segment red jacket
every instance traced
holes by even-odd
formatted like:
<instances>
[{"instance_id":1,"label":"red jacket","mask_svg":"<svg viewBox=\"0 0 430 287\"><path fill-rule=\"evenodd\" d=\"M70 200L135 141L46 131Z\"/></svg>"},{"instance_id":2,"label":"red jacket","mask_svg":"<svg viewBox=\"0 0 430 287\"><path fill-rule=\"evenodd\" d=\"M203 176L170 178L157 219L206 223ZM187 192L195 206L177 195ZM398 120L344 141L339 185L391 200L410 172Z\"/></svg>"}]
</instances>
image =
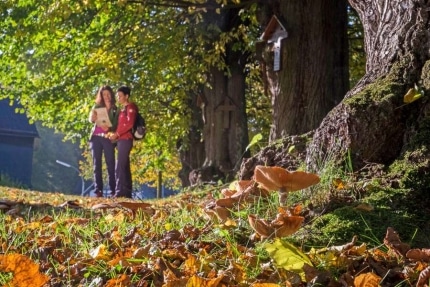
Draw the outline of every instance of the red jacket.
<instances>
[{"instance_id":1,"label":"red jacket","mask_svg":"<svg viewBox=\"0 0 430 287\"><path fill-rule=\"evenodd\" d=\"M117 127L116 132L118 136L118 140L124 140L133 139L133 136L131 131L135 121L138 110L137 106L133 103L130 103L122 109L121 110L119 114Z\"/></svg>"}]
</instances>

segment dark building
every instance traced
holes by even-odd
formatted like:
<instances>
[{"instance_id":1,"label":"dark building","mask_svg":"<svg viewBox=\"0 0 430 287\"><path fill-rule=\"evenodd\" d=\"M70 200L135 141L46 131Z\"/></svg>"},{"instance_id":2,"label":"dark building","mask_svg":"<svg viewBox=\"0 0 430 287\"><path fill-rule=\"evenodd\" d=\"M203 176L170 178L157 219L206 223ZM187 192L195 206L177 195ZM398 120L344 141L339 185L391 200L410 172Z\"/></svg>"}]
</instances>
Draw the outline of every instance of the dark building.
<instances>
[{"instance_id":1,"label":"dark building","mask_svg":"<svg viewBox=\"0 0 430 287\"><path fill-rule=\"evenodd\" d=\"M21 114L15 113L15 109L20 107L17 105L9 106L9 100L0 100L0 176L6 176L14 182L29 188L31 187L33 153L34 141L37 136L38 138L38 132L34 124L30 124L25 114Z\"/></svg>"}]
</instances>

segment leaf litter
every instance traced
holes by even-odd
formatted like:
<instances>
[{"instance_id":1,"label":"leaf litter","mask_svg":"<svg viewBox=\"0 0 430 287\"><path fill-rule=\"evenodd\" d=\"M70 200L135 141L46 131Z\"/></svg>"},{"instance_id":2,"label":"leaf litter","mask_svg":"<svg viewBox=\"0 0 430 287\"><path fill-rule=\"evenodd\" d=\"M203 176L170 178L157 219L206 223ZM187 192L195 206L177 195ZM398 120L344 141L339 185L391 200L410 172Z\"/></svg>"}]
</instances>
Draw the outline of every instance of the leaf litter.
<instances>
[{"instance_id":1,"label":"leaf litter","mask_svg":"<svg viewBox=\"0 0 430 287\"><path fill-rule=\"evenodd\" d=\"M272 220L257 217L251 213L248 217L249 225L234 213L238 210L246 210L260 198L267 198L272 191L263 188L253 181L237 182L233 188L216 191L220 198L215 198L214 194L184 193L163 201L135 201L71 196L55 193L44 193L0 187L0 206L3 224L1 235L0 273L11 278L2 286L143 286L204 286L208 287L229 286L269 287L282 286L413 286L422 287L429 286L430 276L430 249L413 249L401 241L396 231L389 226L381 245L370 249L365 243L357 244L357 236L344 245L315 249L306 252L286 241L287 237L299 228L303 221L304 213L300 205L293 207L280 206ZM172 224L167 221L169 217L178 217L184 210L195 216L196 223ZM314 185L317 181L315 175L303 173ZM240 234L231 234L237 228L242 228ZM101 220L108 228L100 229ZM261 255L259 248L263 248L267 255Z\"/></svg>"}]
</instances>

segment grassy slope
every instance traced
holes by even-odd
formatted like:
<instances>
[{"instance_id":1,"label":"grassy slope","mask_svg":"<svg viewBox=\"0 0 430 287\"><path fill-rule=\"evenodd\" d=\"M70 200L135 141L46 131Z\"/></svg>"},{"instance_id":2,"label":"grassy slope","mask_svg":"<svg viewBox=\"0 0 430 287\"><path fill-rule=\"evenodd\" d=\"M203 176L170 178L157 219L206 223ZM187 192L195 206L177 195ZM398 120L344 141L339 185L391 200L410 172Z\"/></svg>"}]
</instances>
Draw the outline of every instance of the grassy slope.
<instances>
[{"instance_id":1,"label":"grassy slope","mask_svg":"<svg viewBox=\"0 0 430 287\"><path fill-rule=\"evenodd\" d=\"M127 200L121 201L65 195L58 193L45 193L0 187L0 198L3 198L0 233L2 254L23 254L40 265L41 274L45 274L50 286L86 286L100 282L112 284L107 286L157 286L185 286L188 281L198 285L219 286L251 286L257 282L283 284L287 281L298 282L293 286L299 286L312 279L309 272L297 271L291 273L285 272L292 267L277 260L286 256L270 252L266 244L281 244L278 249L289 254L291 248L281 243L290 241L296 246L302 245L308 252L313 246L321 251L316 255L308 254L316 268L313 274L323 271L329 271L331 280L337 283L351 266L369 265L366 261L375 250L373 246L379 246L378 263L384 270L407 267L394 265L394 261L405 265L382 244L383 238L374 235L371 222L364 223L367 215L373 214L380 220L376 223L386 230L385 223L391 216L382 216L383 209L371 211L343 204L325 216L309 217L297 234L279 241L272 239L261 239L255 235L247 220L248 214L257 214L260 218L272 219L277 212L277 195L273 194L267 198L258 198L254 201L233 206L228 220L221 222L207 216L203 208L215 203L213 198L221 197L222 187L211 187L204 190L184 192L176 196L160 200L145 201L151 206L141 206L142 202ZM343 254L334 252L333 241L347 243L356 231L361 235L371 234L344 248ZM394 270L394 275L380 286L393 286L402 280ZM12 275L5 273L3 268L0 278L0 283L6 282ZM350 258L342 263L333 258ZM290 200L305 200L297 195ZM419 271L408 266L416 276ZM345 219L349 217L355 217L355 221ZM389 267L383 262L391 262ZM364 258L364 252L370 253Z\"/></svg>"}]
</instances>

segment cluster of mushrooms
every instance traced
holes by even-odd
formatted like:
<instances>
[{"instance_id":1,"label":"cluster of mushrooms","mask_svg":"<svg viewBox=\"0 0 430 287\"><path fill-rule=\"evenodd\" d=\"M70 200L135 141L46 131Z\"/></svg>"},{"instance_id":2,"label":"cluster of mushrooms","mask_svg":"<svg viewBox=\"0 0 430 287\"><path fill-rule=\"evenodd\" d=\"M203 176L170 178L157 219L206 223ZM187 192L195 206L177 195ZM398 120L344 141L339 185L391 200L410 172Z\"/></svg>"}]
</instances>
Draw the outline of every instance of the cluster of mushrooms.
<instances>
[{"instance_id":1,"label":"cluster of mushrooms","mask_svg":"<svg viewBox=\"0 0 430 287\"><path fill-rule=\"evenodd\" d=\"M320 179L318 175L301 171L295 171L291 172L283 168L275 166L263 166L259 165L255 167L253 178L250 180L235 181L234 188L223 189L221 192L224 197L219 199L212 199L203 209L212 219L222 223L226 222L230 217L230 211L234 206L238 206L242 203L255 202L256 198L269 196L270 192L277 191L279 195L279 201L280 205L276 218L270 221L259 218L255 215L251 214L247 217L252 228L261 239L268 239L288 236L296 232L300 227L305 217L299 215L301 211L300 207L293 208L289 209L286 205L289 192L300 190L319 183Z\"/></svg>"}]
</instances>

